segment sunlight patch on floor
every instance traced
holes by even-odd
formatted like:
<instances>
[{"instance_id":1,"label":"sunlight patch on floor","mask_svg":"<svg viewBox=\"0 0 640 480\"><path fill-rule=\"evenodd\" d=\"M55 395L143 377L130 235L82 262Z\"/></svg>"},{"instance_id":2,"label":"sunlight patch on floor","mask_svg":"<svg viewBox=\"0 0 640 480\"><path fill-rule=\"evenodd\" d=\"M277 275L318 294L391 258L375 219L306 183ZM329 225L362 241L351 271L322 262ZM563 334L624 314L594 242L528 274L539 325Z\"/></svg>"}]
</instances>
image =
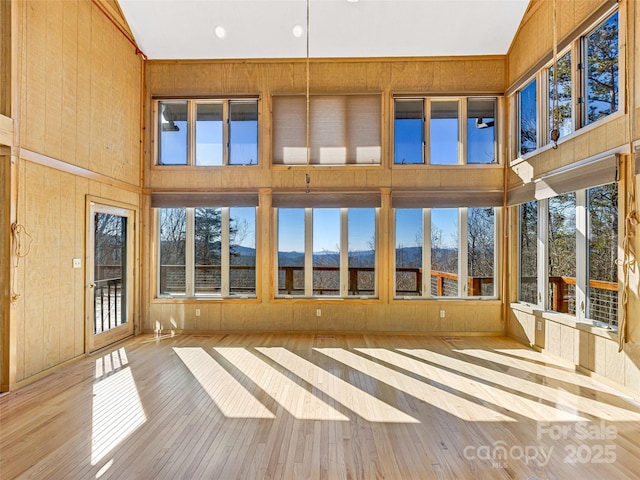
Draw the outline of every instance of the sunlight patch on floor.
<instances>
[{"instance_id":1,"label":"sunlight patch on floor","mask_svg":"<svg viewBox=\"0 0 640 480\"><path fill-rule=\"evenodd\" d=\"M174 347L173 350L182 361L212 400L224 415L229 418L251 418L272 419L276 416L260 402L242 385L201 347Z\"/></svg>"},{"instance_id":2,"label":"sunlight patch on floor","mask_svg":"<svg viewBox=\"0 0 640 480\"><path fill-rule=\"evenodd\" d=\"M124 440L147 420L130 368L126 367L96 382L93 387L93 401L91 462L94 466L107 454Z\"/></svg>"},{"instance_id":3,"label":"sunlight patch on floor","mask_svg":"<svg viewBox=\"0 0 640 480\"><path fill-rule=\"evenodd\" d=\"M349 419L334 408L321 400L296 382L276 370L265 362L243 348L223 347L218 347L213 349L226 359L277 402L296 419L307 420L348 421Z\"/></svg>"},{"instance_id":4,"label":"sunlight patch on floor","mask_svg":"<svg viewBox=\"0 0 640 480\"><path fill-rule=\"evenodd\" d=\"M313 386L313 387L339 402L354 413L371 422L400 423L419 423L419 421L387 403L334 375L329 372L282 347L259 347L255 349L268 357Z\"/></svg>"}]
</instances>

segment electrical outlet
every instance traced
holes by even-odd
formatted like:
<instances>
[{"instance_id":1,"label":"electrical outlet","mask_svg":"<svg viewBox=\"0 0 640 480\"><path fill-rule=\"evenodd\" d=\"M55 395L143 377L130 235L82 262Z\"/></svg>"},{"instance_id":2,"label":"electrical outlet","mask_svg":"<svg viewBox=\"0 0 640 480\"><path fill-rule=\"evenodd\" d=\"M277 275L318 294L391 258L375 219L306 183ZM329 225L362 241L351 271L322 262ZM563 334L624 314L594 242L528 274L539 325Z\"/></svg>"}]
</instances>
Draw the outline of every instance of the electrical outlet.
<instances>
[{"instance_id":1,"label":"electrical outlet","mask_svg":"<svg viewBox=\"0 0 640 480\"><path fill-rule=\"evenodd\" d=\"M195 315L196 317L200 316L201 312L199 308L196 308L195 311Z\"/></svg>"},{"instance_id":2,"label":"electrical outlet","mask_svg":"<svg viewBox=\"0 0 640 480\"><path fill-rule=\"evenodd\" d=\"M540 331L542 330L542 322L543 321L539 320L537 322L537 330Z\"/></svg>"},{"instance_id":3,"label":"electrical outlet","mask_svg":"<svg viewBox=\"0 0 640 480\"><path fill-rule=\"evenodd\" d=\"M73 261L73 268L76 269L81 268L82 264L81 259L79 258L74 258Z\"/></svg>"},{"instance_id":4,"label":"electrical outlet","mask_svg":"<svg viewBox=\"0 0 640 480\"><path fill-rule=\"evenodd\" d=\"M445 310L440 310L440 318L445 318Z\"/></svg>"},{"instance_id":5,"label":"electrical outlet","mask_svg":"<svg viewBox=\"0 0 640 480\"><path fill-rule=\"evenodd\" d=\"M321 316L321 309L317 309L316 312L316 316L319 317Z\"/></svg>"}]
</instances>

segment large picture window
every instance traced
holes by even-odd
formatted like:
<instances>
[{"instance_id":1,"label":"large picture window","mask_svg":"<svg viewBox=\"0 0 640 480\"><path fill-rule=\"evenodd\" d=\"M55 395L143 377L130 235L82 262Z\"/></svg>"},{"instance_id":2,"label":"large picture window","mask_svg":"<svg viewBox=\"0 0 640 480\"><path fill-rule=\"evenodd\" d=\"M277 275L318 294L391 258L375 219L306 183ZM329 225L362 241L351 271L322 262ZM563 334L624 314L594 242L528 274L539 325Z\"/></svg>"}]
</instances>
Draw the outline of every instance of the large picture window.
<instances>
[{"instance_id":1,"label":"large picture window","mask_svg":"<svg viewBox=\"0 0 640 480\"><path fill-rule=\"evenodd\" d=\"M278 226L278 248L277 261L278 295L285 297L291 296L344 297L372 297L377 295L376 282L376 236L377 214L375 208L277 208Z\"/></svg>"},{"instance_id":2,"label":"large picture window","mask_svg":"<svg viewBox=\"0 0 640 480\"><path fill-rule=\"evenodd\" d=\"M496 136L497 98L465 97L452 99L410 98L396 98L394 104L394 163L399 165L428 163L432 165L487 164L497 163L496 146Z\"/></svg>"},{"instance_id":3,"label":"large picture window","mask_svg":"<svg viewBox=\"0 0 640 480\"><path fill-rule=\"evenodd\" d=\"M496 293L496 271L495 267L496 253L496 231L495 208L474 207L470 208L395 208L395 296L403 298L428 297L494 297ZM426 236L423 232L429 232Z\"/></svg>"},{"instance_id":4,"label":"large picture window","mask_svg":"<svg viewBox=\"0 0 640 480\"><path fill-rule=\"evenodd\" d=\"M183 208L157 208L159 243L158 296L208 296L239 297L254 296L256 292L256 236L255 232L256 214L255 207L188 207Z\"/></svg>"},{"instance_id":5,"label":"large picture window","mask_svg":"<svg viewBox=\"0 0 640 480\"><path fill-rule=\"evenodd\" d=\"M254 165L258 163L258 99L221 99L219 100L159 100L155 102L157 113L157 149L156 164L170 166L197 166Z\"/></svg>"},{"instance_id":6,"label":"large picture window","mask_svg":"<svg viewBox=\"0 0 640 480\"><path fill-rule=\"evenodd\" d=\"M520 155L524 155L537 149L538 130L537 123L537 83L534 79L520 91L518 95L519 115L518 119L519 131L518 142Z\"/></svg>"},{"instance_id":7,"label":"large picture window","mask_svg":"<svg viewBox=\"0 0 640 480\"><path fill-rule=\"evenodd\" d=\"M519 290L518 299L522 302L533 304L538 304L537 293L537 280L538 262L537 257L538 205L537 201L532 201L519 206Z\"/></svg>"}]
</instances>

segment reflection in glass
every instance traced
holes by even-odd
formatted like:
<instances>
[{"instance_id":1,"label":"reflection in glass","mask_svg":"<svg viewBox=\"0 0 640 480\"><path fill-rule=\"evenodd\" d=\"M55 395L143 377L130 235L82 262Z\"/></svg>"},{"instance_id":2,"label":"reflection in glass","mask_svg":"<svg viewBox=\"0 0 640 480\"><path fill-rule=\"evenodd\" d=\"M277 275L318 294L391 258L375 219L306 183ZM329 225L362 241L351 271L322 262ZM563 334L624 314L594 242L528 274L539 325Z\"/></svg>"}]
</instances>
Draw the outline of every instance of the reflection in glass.
<instances>
[{"instance_id":1,"label":"reflection in glass","mask_svg":"<svg viewBox=\"0 0 640 480\"><path fill-rule=\"evenodd\" d=\"M495 121L496 99L477 99L469 98L467 104L467 164L487 164L496 162L495 131Z\"/></svg>"},{"instance_id":2,"label":"reflection in glass","mask_svg":"<svg viewBox=\"0 0 640 480\"><path fill-rule=\"evenodd\" d=\"M229 164L232 165L256 165L258 162L258 110L257 101L229 101Z\"/></svg>"},{"instance_id":3,"label":"reflection in glass","mask_svg":"<svg viewBox=\"0 0 640 480\"><path fill-rule=\"evenodd\" d=\"M158 146L158 165L187 165L187 101L173 101L171 102L159 102L158 107L158 111L159 115L158 122L159 141Z\"/></svg>"},{"instance_id":4,"label":"reflection in glass","mask_svg":"<svg viewBox=\"0 0 640 480\"><path fill-rule=\"evenodd\" d=\"M436 165L442 165L457 164L459 155L458 112L458 100L450 101L431 101L431 108L430 131L429 137L430 141L430 163Z\"/></svg>"},{"instance_id":5,"label":"reflection in glass","mask_svg":"<svg viewBox=\"0 0 640 480\"><path fill-rule=\"evenodd\" d=\"M223 107L222 103L196 104L196 157L195 159L196 165L202 166L223 165Z\"/></svg>"},{"instance_id":6,"label":"reflection in glass","mask_svg":"<svg viewBox=\"0 0 640 480\"><path fill-rule=\"evenodd\" d=\"M394 136L394 164L419 164L423 163L423 120L424 116L423 109L424 100L395 100L395 107Z\"/></svg>"}]
</instances>

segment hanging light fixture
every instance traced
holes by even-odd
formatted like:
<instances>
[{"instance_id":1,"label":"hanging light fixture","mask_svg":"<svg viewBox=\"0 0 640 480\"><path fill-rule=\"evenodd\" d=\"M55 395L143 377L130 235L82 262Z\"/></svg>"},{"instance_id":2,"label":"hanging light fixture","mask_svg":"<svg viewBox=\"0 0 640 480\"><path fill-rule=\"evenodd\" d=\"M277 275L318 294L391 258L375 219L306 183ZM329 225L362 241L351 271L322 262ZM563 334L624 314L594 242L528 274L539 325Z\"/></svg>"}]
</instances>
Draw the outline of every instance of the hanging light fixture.
<instances>
[{"instance_id":1,"label":"hanging light fixture","mask_svg":"<svg viewBox=\"0 0 640 480\"><path fill-rule=\"evenodd\" d=\"M552 116L551 114L552 127L550 133L550 138L553 143L553 150L558 148L557 142L560 136L559 124L560 122L560 112L558 104L559 100L558 84L557 35L557 30L556 26L557 22L556 0L553 0L552 10L553 40L553 81Z\"/></svg>"},{"instance_id":2,"label":"hanging light fixture","mask_svg":"<svg viewBox=\"0 0 640 480\"><path fill-rule=\"evenodd\" d=\"M309 28L310 20L309 22L310 8L310 0L306 0L306 72L305 76L306 84L306 90L305 94L306 102L306 159L305 182L305 192L310 194L310 66L309 43Z\"/></svg>"}]
</instances>

